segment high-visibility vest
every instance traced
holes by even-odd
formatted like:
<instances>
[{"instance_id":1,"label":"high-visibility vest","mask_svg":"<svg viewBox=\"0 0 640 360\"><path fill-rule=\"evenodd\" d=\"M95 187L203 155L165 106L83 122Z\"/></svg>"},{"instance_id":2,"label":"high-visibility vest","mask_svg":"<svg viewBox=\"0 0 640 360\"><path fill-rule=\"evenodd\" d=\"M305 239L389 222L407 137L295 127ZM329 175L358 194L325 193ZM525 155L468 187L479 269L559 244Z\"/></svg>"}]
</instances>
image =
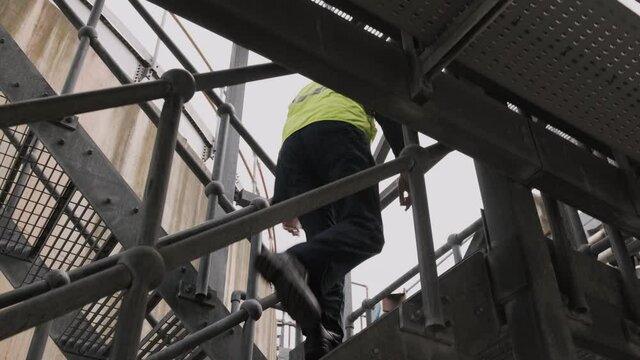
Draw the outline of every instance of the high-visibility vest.
<instances>
[{"instance_id":1,"label":"high-visibility vest","mask_svg":"<svg viewBox=\"0 0 640 360\"><path fill-rule=\"evenodd\" d=\"M376 133L376 128L372 116L368 115L362 105L336 92L317 83L313 82L303 88L289 106L288 116L283 131L283 141L292 134L310 124L320 121L330 120L347 122L361 129L372 142Z\"/></svg>"}]
</instances>

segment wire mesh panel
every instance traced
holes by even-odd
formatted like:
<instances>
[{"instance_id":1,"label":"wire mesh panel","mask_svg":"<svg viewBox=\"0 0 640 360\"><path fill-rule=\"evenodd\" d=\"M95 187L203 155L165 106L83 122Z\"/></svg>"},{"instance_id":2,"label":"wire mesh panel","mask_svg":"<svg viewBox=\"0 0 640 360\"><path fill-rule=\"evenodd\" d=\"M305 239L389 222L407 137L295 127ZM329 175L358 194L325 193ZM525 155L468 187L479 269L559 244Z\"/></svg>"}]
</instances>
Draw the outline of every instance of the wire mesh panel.
<instances>
[{"instance_id":1,"label":"wire mesh panel","mask_svg":"<svg viewBox=\"0 0 640 360\"><path fill-rule=\"evenodd\" d=\"M46 273L53 269L68 271L109 255L120 248L117 241L85 197L81 194L49 151L37 138L27 125L0 129L0 253L27 261L29 265L20 286L42 279ZM116 294L84 307L79 311L63 334L56 340L64 351L87 355L102 359L110 346L121 295ZM0 96L0 103L7 103L5 96Z\"/></svg>"},{"instance_id":2,"label":"wire mesh panel","mask_svg":"<svg viewBox=\"0 0 640 360\"><path fill-rule=\"evenodd\" d=\"M111 253L117 241L84 196L77 189L54 158L26 125L0 129L0 253L30 261L31 266L22 283L26 284L42 278L51 269L69 270L106 256ZM4 103L7 100L2 97L0 101Z\"/></svg>"},{"instance_id":3,"label":"wire mesh panel","mask_svg":"<svg viewBox=\"0 0 640 360\"><path fill-rule=\"evenodd\" d=\"M117 318L122 299L123 291L116 294L103 298L96 302L85 306L81 309L65 330L60 338L56 341L59 346L67 352L93 357L99 359L107 358L113 340Z\"/></svg>"},{"instance_id":4,"label":"wire mesh panel","mask_svg":"<svg viewBox=\"0 0 640 360\"><path fill-rule=\"evenodd\" d=\"M74 190L64 202L66 203L59 213L55 214L56 218L50 218L51 227L45 227L47 231L40 234L47 234L39 238L36 247L38 251L38 261L34 261L23 283L29 283L41 278L50 269L57 269L70 270L109 255L117 244L116 240L97 214L80 192Z\"/></svg>"}]
</instances>

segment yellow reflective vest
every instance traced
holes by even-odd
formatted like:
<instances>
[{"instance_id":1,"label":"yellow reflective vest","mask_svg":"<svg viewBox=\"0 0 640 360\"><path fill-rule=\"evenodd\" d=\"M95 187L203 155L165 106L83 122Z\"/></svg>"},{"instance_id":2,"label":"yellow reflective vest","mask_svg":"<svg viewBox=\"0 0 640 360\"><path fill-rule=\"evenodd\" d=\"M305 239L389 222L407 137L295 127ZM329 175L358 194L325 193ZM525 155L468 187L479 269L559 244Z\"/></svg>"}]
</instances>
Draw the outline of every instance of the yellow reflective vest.
<instances>
[{"instance_id":1,"label":"yellow reflective vest","mask_svg":"<svg viewBox=\"0 0 640 360\"><path fill-rule=\"evenodd\" d=\"M366 113L362 105L336 92L317 83L313 82L303 88L289 106L288 116L283 131L283 141L295 132L314 122L330 120L347 122L357 127L363 131L372 142L376 133L376 128L372 117Z\"/></svg>"}]
</instances>

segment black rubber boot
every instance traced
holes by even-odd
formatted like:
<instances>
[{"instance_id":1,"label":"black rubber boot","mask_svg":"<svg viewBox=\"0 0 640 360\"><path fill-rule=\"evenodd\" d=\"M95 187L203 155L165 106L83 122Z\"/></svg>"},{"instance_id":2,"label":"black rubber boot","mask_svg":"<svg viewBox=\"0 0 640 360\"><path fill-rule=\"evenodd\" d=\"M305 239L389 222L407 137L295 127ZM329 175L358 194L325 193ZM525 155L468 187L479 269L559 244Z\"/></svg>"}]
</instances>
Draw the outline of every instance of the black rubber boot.
<instances>
[{"instance_id":1,"label":"black rubber boot","mask_svg":"<svg viewBox=\"0 0 640 360\"><path fill-rule=\"evenodd\" d=\"M256 257L255 264L257 270L265 279L273 284L275 288L277 296L283 307L298 324L305 334L310 334L317 333L321 325L321 310L318 301L305 280L306 271L300 262L294 257L288 254L284 253L277 254L269 252L265 252Z\"/></svg>"},{"instance_id":2,"label":"black rubber boot","mask_svg":"<svg viewBox=\"0 0 640 360\"><path fill-rule=\"evenodd\" d=\"M329 331L320 325L314 332L308 334L304 344L305 356L305 360L316 360L320 359L341 344L342 340L339 335Z\"/></svg>"}]
</instances>

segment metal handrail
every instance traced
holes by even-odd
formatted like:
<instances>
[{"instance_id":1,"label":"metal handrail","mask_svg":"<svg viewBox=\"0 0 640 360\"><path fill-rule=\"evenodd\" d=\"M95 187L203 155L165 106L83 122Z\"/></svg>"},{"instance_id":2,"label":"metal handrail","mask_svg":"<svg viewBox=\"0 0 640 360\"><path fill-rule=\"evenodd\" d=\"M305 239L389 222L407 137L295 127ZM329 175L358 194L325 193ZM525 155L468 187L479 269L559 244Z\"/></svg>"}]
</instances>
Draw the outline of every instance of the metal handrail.
<instances>
[{"instance_id":1,"label":"metal handrail","mask_svg":"<svg viewBox=\"0 0 640 360\"><path fill-rule=\"evenodd\" d=\"M255 207L251 206L175 234L165 236L156 243L157 253L164 261L164 271L173 269L203 253L210 252L245 238L251 233L255 233L281 222L300 213L308 212L340 198L356 192L408 168L415 160L424 162L429 160L431 147L423 150L414 157L404 156L392 161L347 177L270 207L255 211ZM122 259L137 255L133 252L141 247L135 247L120 254L69 272L72 284L54 290L42 291L47 288L39 282L29 286L29 290L20 289L0 295L1 303L14 305L0 312L0 324L16 323L1 330L0 340L42 322L63 314L37 304L49 304L53 301L65 304L64 311L79 307L119 290L125 289L135 282L137 276L125 267L120 266ZM35 294L40 293L17 304L13 302ZM76 296L80 292L84 296Z\"/></svg>"},{"instance_id":2,"label":"metal handrail","mask_svg":"<svg viewBox=\"0 0 640 360\"><path fill-rule=\"evenodd\" d=\"M267 309L273 307L278 301L276 296L273 294L259 300L249 300L243 303L239 310L214 323L203 328L188 335L184 338L174 343L158 352L146 358L149 360L166 360L173 359L181 354L190 350L202 343L210 339L215 337L249 319L258 320L263 309Z\"/></svg>"},{"instance_id":3,"label":"metal handrail","mask_svg":"<svg viewBox=\"0 0 640 360\"><path fill-rule=\"evenodd\" d=\"M350 325L368 310L374 307L377 303L381 301L402 285L419 273L419 267L416 265L375 295L369 299L365 299L360 307L347 316L347 321ZM459 232L454 234L458 242L458 245L462 245L476 232L480 229L483 224L482 219L480 218ZM436 250L436 259L444 256L447 252L451 250L453 243L448 242Z\"/></svg>"}]
</instances>

